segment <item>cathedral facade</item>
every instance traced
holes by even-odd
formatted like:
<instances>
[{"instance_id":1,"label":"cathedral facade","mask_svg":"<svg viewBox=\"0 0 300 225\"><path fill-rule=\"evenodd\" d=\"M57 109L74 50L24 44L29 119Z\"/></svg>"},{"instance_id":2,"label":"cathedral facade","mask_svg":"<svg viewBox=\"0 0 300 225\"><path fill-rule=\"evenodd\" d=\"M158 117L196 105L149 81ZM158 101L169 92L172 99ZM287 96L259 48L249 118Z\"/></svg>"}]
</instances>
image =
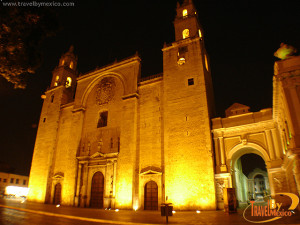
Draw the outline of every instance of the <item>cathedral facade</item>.
<instances>
[{"instance_id":1,"label":"cathedral facade","mask_svg":"<svg viewBox=\"0 0 300 225\"><path fill-rule=\"evenodd\" d=\"M267 172L258 174L266 174L271 195L281 191L299 193L299 143L295 142L297 134L299 139L299 116L294 114L293 120L282 99L296 97L297 102L291 101L289 107L299 107L299 88L294 92L294 96L288 95L280 77L285 71L284 61L274 79L276 108L250 113L245 105L232 105L226 118L214 118L214 105L212 84L208 56L205 49L201 26L198 20L197 13L192 1L186 0L183 4L177 6L177 15L174 21L175 33L175 42L163 47L163 73L141 79L141 63L138 55L133 56L79 76L77 72L77 59L72 48L60 58L59 64L54 70L50 88L45 92L34 152L30 176L28 200L40 202L84 207L157 210L161 203L167 201L172 203L177 210L212 210L223 207L223 188L236 187L239 202L246 201L245 193L254 188L253 182L255 175L251 175L243 191L235 173L237 161L243 154L254 153L263 158L267 167ZM299 83L299 58L292 69L296 71L293 77ZM283 75L287 81L289 75Z\"/></svg>"}]
</instances>

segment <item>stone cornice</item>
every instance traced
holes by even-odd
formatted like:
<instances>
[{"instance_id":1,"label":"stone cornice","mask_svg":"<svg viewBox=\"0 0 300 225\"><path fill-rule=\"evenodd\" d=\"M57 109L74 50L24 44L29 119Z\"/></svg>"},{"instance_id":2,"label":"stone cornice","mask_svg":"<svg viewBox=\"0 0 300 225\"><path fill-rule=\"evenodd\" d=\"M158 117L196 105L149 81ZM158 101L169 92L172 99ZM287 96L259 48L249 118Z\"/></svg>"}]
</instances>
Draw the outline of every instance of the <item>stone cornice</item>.
<instances>
[{"instance_id":1,"label":"stone cornice","mask_svg":"<svg viewBox=\"0 0 300 225\"><path fill-rule=\"evenodd\" d=\"M213 129L212 132L213 133L215 137L219 137L226 136L226 137L230 136L239 135L242 133L248 133L248 134L261 132L266 130L267 129L271 129L276 128L276 123L272 120L266 120L268 121L263 121L255 123L237 126L229 127L225 128L221 128Z\"/></svg>"}]
</instances>

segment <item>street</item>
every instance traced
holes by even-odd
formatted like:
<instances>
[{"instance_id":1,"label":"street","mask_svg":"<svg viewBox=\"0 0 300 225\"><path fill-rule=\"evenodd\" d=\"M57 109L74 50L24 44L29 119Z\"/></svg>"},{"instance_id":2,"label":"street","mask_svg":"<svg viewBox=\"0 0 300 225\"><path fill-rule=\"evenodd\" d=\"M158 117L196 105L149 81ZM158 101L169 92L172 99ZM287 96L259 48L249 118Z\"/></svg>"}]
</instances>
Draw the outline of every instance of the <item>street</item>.
<instances>
[{"instance_id":1,"label":"street","mask_svg":"<svg viewBox=\"0 0 300 225\"><path fill-rule=\"evenodd\" d=\"M0 199L0 225L62 225L111 224L134 225L154 225L165 224L166 222L165 217L160 216L160 211L142 210L135 211L133 210L118 210L120 211L102 209L84 208L65 206L56 207L55 205L37 203L7 199ZM176 212L173 216L169 217L169 224L186 225L209 225L216 224L229 225L252 224L254 223L246 221L243 214L244 210L240 209L236 213L228 214L223 211L201 211L200 213L196 213L196 211L186 211ZM297 211L290 217L283 217L275 221L270 222L266 222L266 224L299 224L300 218L299 211ZM250 216L250 208L245 215L249 220L264 220L264 218L254 218Z\"/></svg>"},{"instance_id":2,"label":"street","mask_svg":"<svg viewBox=\"0 0 300 225\"><path fill-rule=\"evenodd\" d=\"M37 214L35 213L31 213L5 208L0 208L0 225L53 225L84 225L91 224L89 225L97 224L101 224L98 222L85 221L74 219L70 219L59 217L50 216ZM109 224L107 223L100 223L103 224Z\"/></svg>"}]
</instances>

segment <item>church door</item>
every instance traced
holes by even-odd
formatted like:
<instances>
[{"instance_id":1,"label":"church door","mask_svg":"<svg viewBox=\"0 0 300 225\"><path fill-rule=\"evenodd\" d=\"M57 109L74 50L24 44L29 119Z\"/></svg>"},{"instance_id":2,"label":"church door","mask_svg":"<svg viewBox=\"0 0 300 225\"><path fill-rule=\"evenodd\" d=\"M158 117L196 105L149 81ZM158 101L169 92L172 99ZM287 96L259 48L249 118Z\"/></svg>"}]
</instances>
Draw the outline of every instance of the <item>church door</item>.
<instances>
[{"instance_id":1,"label":"church door","mask_svg":"<svg viewBox=\"0 0 300 225\"><path fill-rule=\"evenodd\" d=\"M104 183L104 177L102 173L100 172L96 172L93 176L92 181L91 192L90 207L97 208L103 208L103 201Z\"/></svg>"},{"instance_id":2,"label":"church door","mask_svg":"<svg viewBox=\"0 0 300 225\"><path fill-rule=\"evenodd\" d=\"M58 182L55 186L54 191L53 204L54 204L56 205L61 203L61 184L59 183Z\"/></svg>"},{"instance_id":3,"label":"church door","mask_svg":"<svg viewBox=\"0 0 300 225\"><path fill-rule=\"evenodd\" d=\"M146 183L144 190L144 209L147 210L158 210L158 188L157 184L153 181L148 181L150 182Z\"/></svg>"}]
</instances>

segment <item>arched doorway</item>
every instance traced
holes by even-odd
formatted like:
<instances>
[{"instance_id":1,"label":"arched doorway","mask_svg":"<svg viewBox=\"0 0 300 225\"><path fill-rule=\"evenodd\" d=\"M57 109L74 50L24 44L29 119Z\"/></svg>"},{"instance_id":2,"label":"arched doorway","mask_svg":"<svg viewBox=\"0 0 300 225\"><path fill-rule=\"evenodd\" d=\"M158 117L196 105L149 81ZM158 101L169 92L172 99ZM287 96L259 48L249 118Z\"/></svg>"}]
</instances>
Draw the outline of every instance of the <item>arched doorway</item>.
<instances>
[{"instance_id":1,"label":"arched doorway","mask_svg":"<svg viewBox=\"0 0 300 225\"><path fill-rule=\"evenodd\" d=\"M250 200L254 200L258 201L261 200L270 193L268 182L268 178L267 171L264 159L260 155L253 153L245 153L240 156L233 162L232 167L234 173L233 176L233 185L236 189L236 195L238 202L239 207L246 206Z\"/></svg>"},{"instance_id":2,"label":"arched doorway","mask_svg":"<svg viewBox=\"0 0 300 225\"><path fill-rule=\"evenodd\" d=\"M158 210L158 188L157 184L154 181L150 181L145 185L144 190L144 209L147 210Z\"/></svg>"},{"instance_id":3,"label":"arched doorway","mask_svg":"<svg viewBox=\"0 0 300 225\"><path fill-rule=\"evenodd\" d=\"M102 173L100 172L96 172L93 176L92 180L91 191L90 207L97 208L103 208L103 202L104 184L104 177Z\"/></svg>"},{"instance_id":4,"label":"arched doorway","mask_svg":"<svg viewBox=\"0 0 300 225\"><path fill-rule=\"evenodd\" d=\"M54 188L53 204L54 204L56 205L61 203L61 184L59 183L57 183Z\"/></svg>"}]
</instances>

